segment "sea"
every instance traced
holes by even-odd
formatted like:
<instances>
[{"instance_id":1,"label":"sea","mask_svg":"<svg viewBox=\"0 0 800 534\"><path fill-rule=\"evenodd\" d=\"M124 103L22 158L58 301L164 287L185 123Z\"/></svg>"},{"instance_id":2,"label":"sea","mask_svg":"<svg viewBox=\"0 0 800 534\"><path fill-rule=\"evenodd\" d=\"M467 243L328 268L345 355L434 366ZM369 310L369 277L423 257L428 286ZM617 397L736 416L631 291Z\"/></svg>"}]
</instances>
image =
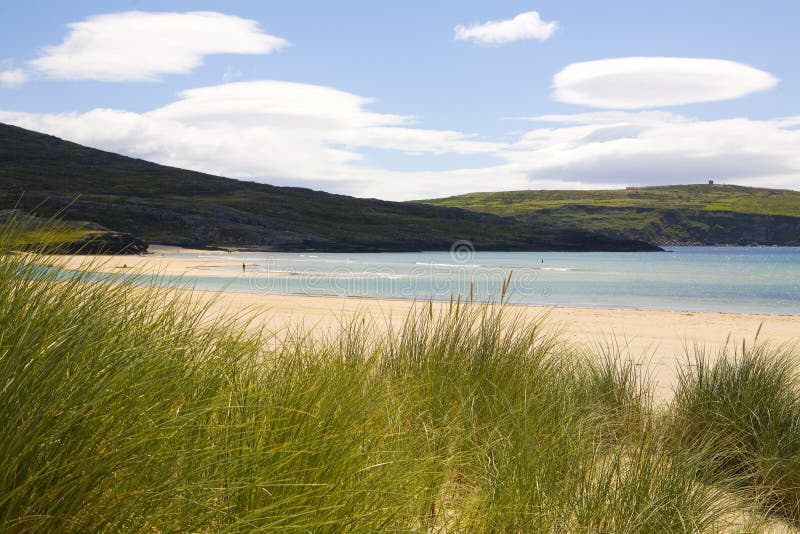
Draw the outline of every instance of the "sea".
<instances>
[{"instance_id":1,"label":"sea","mask_svg":"<svg viewBox=\"0 0 800 534\"><path fill-rule=\"evenodd\" d=\"M200 290L220 290L267 294L302 295L331 295L349 297L394 299L500 301L525 305L776 314L800 314L800 247L668 247L665 252L630 253L596 252L477 252L463 244L445 252L392 253L339 253L193 252L165 249L156 254L185 260L196 258L203 269L181 279L165 277L156 281L176 281Z\"/></svg>"}]
</instances>

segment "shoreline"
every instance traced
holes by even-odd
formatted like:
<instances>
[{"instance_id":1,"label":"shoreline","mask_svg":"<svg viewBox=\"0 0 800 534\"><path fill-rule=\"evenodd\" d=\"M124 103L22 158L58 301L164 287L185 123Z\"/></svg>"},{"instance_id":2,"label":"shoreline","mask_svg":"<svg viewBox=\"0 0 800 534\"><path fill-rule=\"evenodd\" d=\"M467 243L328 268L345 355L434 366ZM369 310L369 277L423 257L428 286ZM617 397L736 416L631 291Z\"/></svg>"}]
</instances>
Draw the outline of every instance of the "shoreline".
<instances>
[{"instance_id":1,"label":"shoreline","mask_svg":"<svg viewBox=\"0 0 800 534\"><path fill-rule=\"evenodd\" d=\"M337 251L333 250L305 249L294 250L246 248L229 248L214 246L207 248L185 248L177 246L158 244L149 244L147 252L138 256L144 256L156 254L152 249L179 249L186 252L207 253L292 253L303 254L310 253L314 254L339 253L368 253L372 254L448 252L448 249L436 249L402 250L397 251L389 250L368 251L356 250ZM742 244L720 243L714 244L692 243L672 243L668 244L650 243L663 250L641 251L607 251L611 253L642 252L675 252L669 248L742 248L751 249L774 248L800 248L800 244ZM603 251L574 251L552 250L504 250L482 249L477 252L531 252L556 253L565 252L585 253L605 252Z\"/></svg>"},{"instance_id":2,"label":"shoreline","mask_svg":"<svg viewBox=\"0 0 800 534\"><path fill-rule=\"evenodd\" d=\"M595 310L648 312L670 312L686 314L712 314L758 316L762 316L766 318L777 317L795 317L800 319L800 313L743 312L707 309L702 310L670 308L652 308L628 306L609 306L585 304L539 304L512 302L505 302L504 305L513 307L528 308ZM457 303L458 299L440 298L432 297L420 298L401 296L378 296L348 295L332 293L294 293L290 292L276 293L230 289L197 289L196 292L221 293L231 293L247 295L266 295L274 297L330 298L356 300L396 301L413 303L430 302L441 304ZM469 302L462 299L460 304L493 305L500 305L499 301L477 300Z\"/></svg>"},{"instance_id":3,"label":"shoreline","mask_svg":"<svg viewBox=\"0 0 800 534\"><path fill-rule=\"evenodd\" d=\"M759 340L774 344L800 344L800 315L717 311L661 310L583 306L522 304L507 303L507 308L532 323L541 321L546 328L559 331L563 339L577 350L587 352L590 347L604 346L644 366L644 371L653 378L657 399L668 399L676 379L678 366L687 362L687 355L694 346L704 346L711 354L719 351L727 341L732 346L752 345L757 331ZM370 297L312 294L294 294L202 289L175 288L176 294L208 304L210 313L235 314L252 321L252 326L277 332L302 326L318 335L335 335L350 319L367 318L383 329L398 329L410 311L428 303L429 299ZM47 257L46 261L68 269L119 274L122 265L125 273L164 276L196 276L210 265L241 268L241 260L225 260L226 252L209 252L217 257L203 259L167 257L154 255L143 257ZM432 301L434 309L446 310L452 301L445 299Z\"/></svg>"},{"instance_id":4,"label":"shoreline","mask_svg":"<svg viewBox=\"0 0 800 534\"><path fill-rule=\"evenodd\" d=\"M155 251L144 256L46 256L47 263L59 265L67 269L79 271L88 271L106 274L121 274L172 277L198 277L226 279L245 279L254 281L274 279L293 279L292 273L287 271L241 271L242 259L232 259L226 251L209 251L154 245ZM755 311L741 310L731 310L697 307L676 307L659 306L657 302L649 306L638 303L630 306L615 304L536 302L512 302L508 305L535 308L575 309L619 311L666 312L704 314L718 314L772 317L800 317L800 310L794 313L783 308L775 311L760 309ZM452 299L448 297L416 297L412 295L388 295L382 294L368 295L322 292L300 292L270 288L206 288L196 290L228 292L243 295L269 295L273 297L300 298L331 298L374 301L379 300L403 302L428 301L447 303ZM203 258L181 258L181 254L192 255L201 254L211 256ZM479 303L496 303L489 300L475 300ZM219 286L225 285L221 280ZM252 267L258 264L250 263Z\"/></svg>"},{"instance_id":5,"label":"shoreline","mask_svg":"<svg viewBox=\"0 0 800 534\"><path fill-rule=\"evenodd\" d=\"M743 312L708 309L704 310L669 308L652 308L628 306L609 306L585 304L541 304L506 302L502 305L521 308L595 310L667 313L694 314L717 314L737 316L761 316L765 318L780 317L800 318L800 313ZM451 302L455 303L459 300L433 297L420 298L400 296L375 296L349 295L330 293L294 293L290 292L276 293L238 290L234 289L196 289L195 292L226 293L246 295L262 295L274 297L325 298L356 300L419 303L449 304ZM471 302L461 299L460 304L491 305L499 305L499 302L486 300L475 300Z\"/></svg>"}]
</instances>

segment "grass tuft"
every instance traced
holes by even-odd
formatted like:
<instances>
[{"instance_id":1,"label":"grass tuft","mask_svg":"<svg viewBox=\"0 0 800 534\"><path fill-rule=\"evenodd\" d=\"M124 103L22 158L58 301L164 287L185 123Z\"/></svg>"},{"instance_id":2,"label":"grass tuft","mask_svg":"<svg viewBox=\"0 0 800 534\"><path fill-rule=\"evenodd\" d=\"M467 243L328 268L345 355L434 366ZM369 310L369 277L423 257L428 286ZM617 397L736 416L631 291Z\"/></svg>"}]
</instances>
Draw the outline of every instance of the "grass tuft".
<instances>
[{"instance_id":1,"label":"grass tuft","mask_svg":"<svg viewBox=\"0 0 800 534\"><path fill-rule=\"evenodd\" d=\"M764 507L767 513L780 515L800 525L800 383L797 370L798 356L797 348L789 346L777 347L757 341L750 345L727 346L713 358L702 349L697 349L693 364L686 366L680 376L672 410L674 440L680 448L703 448L709 452L703 456L699 469L707 480L741 489Z\"/></svg>"}]
</instances>

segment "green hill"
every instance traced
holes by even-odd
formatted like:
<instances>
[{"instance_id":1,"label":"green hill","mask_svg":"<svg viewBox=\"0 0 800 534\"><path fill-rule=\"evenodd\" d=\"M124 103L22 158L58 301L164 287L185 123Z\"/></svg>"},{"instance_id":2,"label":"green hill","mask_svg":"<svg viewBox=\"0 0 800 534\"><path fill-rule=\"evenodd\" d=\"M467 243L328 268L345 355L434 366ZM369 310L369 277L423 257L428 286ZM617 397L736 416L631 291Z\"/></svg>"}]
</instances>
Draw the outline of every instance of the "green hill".
<instances>
[{"instance_id":1,"label":"green hill","mask_svg":"<svg viewBox=\"0 0 800 534\"><path fill-rule=\"evenodd\" d=\"M646 240L661 245L682 244L729 245L735 244L782 245L800 245L800 192L796 191L721 185L704 184L649 187L621 190L554 190L477 193L423 201L431 205L463 208L481 212L514 217L523 222L566 228L579 228L622 238Z\"/></svg>"},{"instance_id":2,"label":"green hill","mask_svg":"<svg viewBox=\"0 0 800 534\"><path fill-rule=\"evenodd\" d=\"M0 209L18 208L45 218L60 213L67 220L91 221L114 231L129 233L149 242L194 247L231 247L267 250L388 251L447 250L456 240L469 240L480 250L658 250L647 243L603 236L582 231L532 225L512 218L453 208L355 198L298 188L280 187L229 179L160 165L90 148L16 127L0 124Z\"/></svg>"}]
</instances>

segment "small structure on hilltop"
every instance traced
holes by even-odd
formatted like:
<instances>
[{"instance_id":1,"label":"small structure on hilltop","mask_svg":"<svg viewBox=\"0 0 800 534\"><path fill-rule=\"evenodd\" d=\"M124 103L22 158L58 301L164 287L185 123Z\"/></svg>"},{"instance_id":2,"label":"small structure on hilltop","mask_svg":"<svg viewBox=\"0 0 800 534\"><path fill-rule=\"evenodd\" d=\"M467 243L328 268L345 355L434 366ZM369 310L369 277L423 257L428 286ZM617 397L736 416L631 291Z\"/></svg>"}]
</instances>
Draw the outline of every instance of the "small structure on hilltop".
<instances>
[{"instance_id":1,"label":"small structure on hilltop","mask_svg":"<svg viewBox=\"0 0 800 534\"><path fill-rule=\"evenodd\" d=\"M710 180L712 179L708 180L708 185L714 185L714 180Z\"/></svg>"}]
</instances>

